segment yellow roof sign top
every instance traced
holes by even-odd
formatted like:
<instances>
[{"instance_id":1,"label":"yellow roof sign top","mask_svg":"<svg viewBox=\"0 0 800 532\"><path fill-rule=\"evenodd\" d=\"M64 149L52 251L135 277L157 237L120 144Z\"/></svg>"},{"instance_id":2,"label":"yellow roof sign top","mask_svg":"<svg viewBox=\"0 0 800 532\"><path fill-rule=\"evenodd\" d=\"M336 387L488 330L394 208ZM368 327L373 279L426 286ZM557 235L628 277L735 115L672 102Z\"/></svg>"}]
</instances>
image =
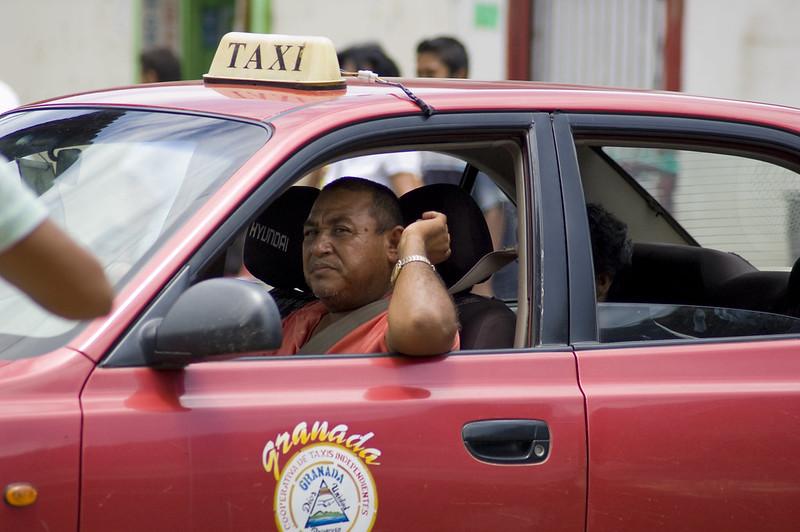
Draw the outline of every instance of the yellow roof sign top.
<instances>
[{"instance_id":1,"label":"yellow roof sign top","mask_svg":"<svg viewBox=\"0 0 800 532\"><path fill-rule=\"evenodd\" d=\"M313 37L231 32L223 36L218 47L208 73L203 76L205 83L249 84L263 84L305 89L335 89L344 88L345 82L341 76L335 48L329 39L322 37Z\"/></svg>"}]
</instances>

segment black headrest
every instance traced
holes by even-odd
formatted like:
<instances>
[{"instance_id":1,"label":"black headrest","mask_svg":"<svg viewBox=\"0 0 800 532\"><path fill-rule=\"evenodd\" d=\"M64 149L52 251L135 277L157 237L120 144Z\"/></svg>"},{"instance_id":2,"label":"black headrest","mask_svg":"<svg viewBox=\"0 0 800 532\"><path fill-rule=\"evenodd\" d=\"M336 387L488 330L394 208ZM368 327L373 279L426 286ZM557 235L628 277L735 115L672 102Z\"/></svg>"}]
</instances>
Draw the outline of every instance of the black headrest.
<instances>
[{"instance_id":1,"label":"black headrest","mask_svg":"<svg viewBox=\"0 0 800 532\"><path fill-rule=\"evenodd\" d=\"M467 192L455 185L449 184L432 184L409 191L399 199L406 226L421 218L423 211L437 211L446 215L451 239L451 255L447 260L436 267L446 285L450 287L468 272L482 256L493 251L493 247L489 230L482 212L475 201Z\"/></svg>"},{"instance_id":2,"label":"black headrest","mask_svg":"<svg viewBox=\"0 0 800 532\"><path fill-rule=\"evenodd\" d=\"M794 263L790 273L789 274L783 296L778 301L773 311L791 315L796 317L800 317L800 257Z\"/></svg>"},{"instance_id":3,"label":"black headrest","mask_svg":"<svg viewBox=\"0 0 800 532\"><path fill-rule=\"evenodd\" d=\"M800 296L800 257L794 263L792 268L790 274L788 282L787 292Z\"/></svg>"},{"instance_id":4,"label":"black headrest","mask_svg":"<svg viewBox=\"0 0 800 532\"><path fill-rule=\"evenodd\" d=\"M295 186L290 188L273 202L248 228L244 246L243 259L245 266L254 276L273 287L309 291L303 275L302 258L303 226L320 191L313 187Z\"/></svg>"},{"instance_id":5,"label":"black headrest","mask_svg":"<svg viewBox=\"0 0 800 532\"><path fill-rule=\"evenodd\" d=\"M753 271L741 274L725 282L714 290L713 298L709 302L715 306L771 312L782 312L781 305L785 298L787 291L788 272L776 271Z\"/></svg>"},{"instance_id":6,"label":"black headrest","mask_svg":"<svg viewBox=\"0 0 800 532\"><path fill-rule=\"evenodd\" d=\"M696 305L708 304L710 293L724 282L744 273L755 271L754 267L738 255L707 248L694 246L660 243L634 243L631 265L618 273L615 278L608 296L609 301L626 302L651 302Z\"/></svg>"}]
</instances>

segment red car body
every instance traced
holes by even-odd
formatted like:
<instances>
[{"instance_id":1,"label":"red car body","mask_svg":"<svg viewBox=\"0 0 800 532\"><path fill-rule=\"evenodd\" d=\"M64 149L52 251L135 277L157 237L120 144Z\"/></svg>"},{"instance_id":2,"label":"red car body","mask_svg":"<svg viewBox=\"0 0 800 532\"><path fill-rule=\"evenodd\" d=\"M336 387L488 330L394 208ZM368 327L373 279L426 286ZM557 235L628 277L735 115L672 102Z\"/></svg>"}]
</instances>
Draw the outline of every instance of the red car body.
<instances>
[{"instance_id":1,"label":"red car body","mask_svg":"<svg viewBox=\"0 0 800 532\"><path fill-rule=\"evenodd\" d=\"M38 489L38 501L29 507L0 506L0 523L3 530L261 530L281 526L279 481L263 464L265 445L302 423L346 424L348 435L374 434L367 443L381 455L367 466L374 483L370 526L377 530L776 530L793 530L800 514L800 338L731 339L698 343L609 346L568 337L555 345L533 342L527 348L471 352L419 360L389 355L231 360L190 365L181 371L159 371L149 367L103 367L103 360L180 270L246 198L302 148L338 129L393 117L420 116L421 110L396 87L351 80L343 91L308 91L185 83L134 87L70 96L25 107L23 113L39 109L114 108L188 113L263 122L272 129L272 137L199 208L118 291L112 314L92 322L60 348L39 356L0 361L0 473L3 483L28 482ZM401 81L441 115L537 113L680 118L748 124L800 135L800 111L774 106L659 93L508 82L405 80ZM468 422L493 419L546 421L551 439L548 459L538 464L500 465L479 461L466 450L461 432ZM300 448L299 444L277 458L283 466Z\"/></svg>"}]
</instances>

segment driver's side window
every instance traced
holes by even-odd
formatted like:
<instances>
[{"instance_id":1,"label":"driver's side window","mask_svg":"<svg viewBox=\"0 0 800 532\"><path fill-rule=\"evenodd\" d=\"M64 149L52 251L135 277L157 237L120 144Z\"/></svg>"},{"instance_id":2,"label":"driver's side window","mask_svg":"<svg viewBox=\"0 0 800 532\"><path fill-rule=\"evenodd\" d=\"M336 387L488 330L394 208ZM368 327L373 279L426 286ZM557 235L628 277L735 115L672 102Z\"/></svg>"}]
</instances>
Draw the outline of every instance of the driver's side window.
<instances>
[{"instance_id":1,"label":"driver's side window","mask_svg":"<svg viewBox=\"0 0 800 532\"><path fill-rule=\"evenodd\" d=\"M463 349L498 347L513 347L516 331L516 303L518 286L516 253L517 233L516 209L512 201L486 173L472 171L465 189L462 182L470 173L466 162L458 157L426 150L409 151L375 153L337 159L312 171L300 179L250 224L242 239L242 250L229 249L226 271L235 276L246 277L265 283L272 293L284 318L315 299L303 276L301 229L321 188L338 179L348 176L365 178L385 185L398 195L406 226L421 217L423 212L433 210L448 215L452 257L436 268L454 298L461 317ZM466 275L484 256L501 250L506 264L500 271L487 271L480 277ZM488 306L496 325L480 338L470 336L470 322L481 319ZM241 258L241 268L231 267L231 256Z\"/></svg>"}]
</instances>

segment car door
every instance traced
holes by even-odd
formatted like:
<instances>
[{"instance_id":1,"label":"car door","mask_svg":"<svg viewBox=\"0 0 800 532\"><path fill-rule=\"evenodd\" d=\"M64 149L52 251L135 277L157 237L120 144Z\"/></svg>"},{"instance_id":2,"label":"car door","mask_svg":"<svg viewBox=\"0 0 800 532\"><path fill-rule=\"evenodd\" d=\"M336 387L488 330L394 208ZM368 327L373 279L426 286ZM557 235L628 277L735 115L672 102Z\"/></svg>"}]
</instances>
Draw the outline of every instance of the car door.
<instances>
[{"instance_id":1,"label":"car door","mask_svg":"<svg viewBox=\"0 0 800 532\"><path fill-rule=\"evenodd\" d=\"M216 231L90 378L81 396L84 415L81 520L83 530L370 530L583 530L585 525L586 436L583 398L577 383L574 354L566 343L566 290L563 216L550 117L521 114L460 116L404 117L344 128L301 149ZM527 347L492 351L465 351L437 357L411 358L392 355L257 357L192 364L182 370L159 371L143 365L141 325L170 305L221 240L226 240L280 189L274 184L295 179L323 152L344 141L357 145L392 130L409 135L486 128L518 136L527 179L519 183L527 257L547 257L525 271L530 313Z\"/></svg>"},{"instance_id":2,"label":"car door","mask_svg":"<svg viewBox=\"0 0 800 532\"><path fill-rule=\"evenodd\" d=\"M644 150L681 150L668 167L678 193L660 198L659 215L651 217L647 225L628 227L635 241L648 231L656 233L663 220L675 222L670 213L683 220L700 242L717 241L724 252L747 253L748 233L763 223L766 235L753 240L767 251L752 256L770 261L784 249L768 243L783 225L771 221L798 186L793 167L800 145L795 134L751 125L723 121L627 116L559 115L555 120L568 221L576 230L568 234L571 278L580 289L571 291L571 308L581 307L585 312L571 316L581 389L586 393L589 454L587 529L591 530L788 530L797 526L800 464L795 452L800 443L800 346L793 317L762 313L758 308L772 279L788 279L788 272L764 272L748 263L746 273L727 282L717 297L731 305L749 306L751 310L732 310L702 298L702 282L686 291L688 297L697 297L684 322L652 319L648 322L666 331L664 324L688 323L688 328L666 340L647 329L642 337L603 342L602 305L595 306L585 203L600 199L591 180L601 178L595 166L577 163L576 144ZM692 272L674 264L631 296L641 310L651 294L666 286L675 286L662 297L673 298L690 284L671 282ZM725 319L742 315L738 330L700 335L715 328L712 319ZM788 331L756 328L762 318L790 323ZM660 177L650 168L653 195L646 200L655 205ZM744 281L755 282L736 301L732 291ZM621 167L604 147L598 155L617 168ZM766 191L776 204L759 203L760 191ZM698 179L690 182L688 169L693 160ZM631 187L643 195L647 184L640 180ZM626 200L631 217L638 208L637 201ZM731 154L737 154L736 164L720 164ZM782 180L770 180L774 163ZM723 253L725 261L742 261L741 257ZM710 278L728 274L721 269L708 272ZM642 266L634 254L633 271ZM698 251L697 242L682 248ZM695 239L675 229L677 237ZM715 224L722 216L734 221ZM692 141L703 142L701 150Z\"/></svg>"}]
</instances>

